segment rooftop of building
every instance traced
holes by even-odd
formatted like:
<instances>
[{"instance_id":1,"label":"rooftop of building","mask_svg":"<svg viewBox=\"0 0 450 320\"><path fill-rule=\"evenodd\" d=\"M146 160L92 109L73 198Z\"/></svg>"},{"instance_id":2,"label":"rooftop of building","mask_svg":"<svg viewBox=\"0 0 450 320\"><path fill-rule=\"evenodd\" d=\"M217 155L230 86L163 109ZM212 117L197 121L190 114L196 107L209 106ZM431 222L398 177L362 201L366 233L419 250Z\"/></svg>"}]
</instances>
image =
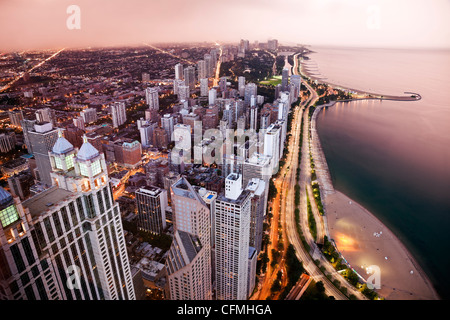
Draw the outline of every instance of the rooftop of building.
<instances>
[{"instance_id":1,"label":"rooftop of building","mask_svg":"<svg viewBox=\"0 0 450 320\"><path fill-rule=\"evenodd\" d=\"M189 233L178 230L179 237L181 241L189 260L190 261L192 261L195 257L202 247L198 237Z\"/></svg>"},{"instance_id":2,"label":"rooftop of building","mask_svg":"<svg viewBox=\"0 0 450 320\"><path fill-rule=\"evenodd\" d=\"M246 190L252 191L254 194L259 196L263 194L265 190L265 185L266 185L265 181L256 178L252 178L248 183Z\"/></svg>"},{"instance_id":3,"label":"rooftop of building","mask_svg":"<svg viewBox=\"0 0 450 320\"><path fill-rule=\"evenodd\" d=\"M13 198L11 194L1 187L0 188L0 208L4 208L4 207L8 206L13 203Z\"/></svg>"},{"instance_id":4,"label":"rooftop of building","mask_svg":"<svg viewBox=\"0 0 450 320\"><path fill-rule=\"evenodd\" d=\"M75 148L74 147L67 139L62 136L62 132L60 130L59 135L59 136L54 145L52 149L52 152L56 154L63 154L73 150Z\"/></svg>"},{"instance_id":5,"label":"rooftop of building","mask_svg":"<svg viewBox=\"0 0 450 320\"><path fill-rule=\"evenodd\" d=\"M181 196L199 201L201 204L205 205L205 203L192 186L184 177L183 177L173 184L171 188L174 193L175 194Z\"/></svg>"},{"instance_id":6,"label":"rooftop of building","mask_svg":"<svg viewBox=\"0 0 450 320\"><path fill-rule=\"evenodd\" d=\"M238 205L242 205L243 203L250 194L252 192L248 190L242 190L242 191L238 198L235 200L227 198L224 193L222 193L217 196L217 201L226 202L232 204Z\"/></svg>"},{"instance_id":7,"label":"rooftop of building","mask_svg":"<svg viewBox=\"0 0 450 320\"><path fill-rule=\"evenodd\" d=\"M158 195L163 192L163 190L157 187L153 186L144 186L142 187L141 187L135 192L139 193L148 194L154 196Z\"/></svg>"},{"instance_id":8,"label":"rooftop of building","mask_svg":"<svg viewBox=\"0 0 450 320\"><path fill-rule=\"evenodd\" d=\"M271 156L260 153L255 152L249 158L245 160L246 163L259 165L270 164Z\"/></svg>"},{"instance_id":9,"label":"rooftop of building","mask_svg":"<svg viewBox=\"0 0 450 320\"><path fill-rule=\"evenodd\" d=\"M76 195L72 192L68 191L64 189L59 188L55 186L44 191L22 202L23 207L28 209L32 217L36 217L49 211L60 203L69 199Z\"/></svg>"},{"instance_id":10,"label":"rooftop of building","mask_svg":"<svg viewBox=\"0 0 450 320\"><path fill-rule=\"evenodd\" d=\"M86 136L82 139L84 140L82 145L79 150L77 154L77 158L83 160L89 160L96 157L100 154L98 150L90 143L87 140Z\"/></svg>"}]
</instances>

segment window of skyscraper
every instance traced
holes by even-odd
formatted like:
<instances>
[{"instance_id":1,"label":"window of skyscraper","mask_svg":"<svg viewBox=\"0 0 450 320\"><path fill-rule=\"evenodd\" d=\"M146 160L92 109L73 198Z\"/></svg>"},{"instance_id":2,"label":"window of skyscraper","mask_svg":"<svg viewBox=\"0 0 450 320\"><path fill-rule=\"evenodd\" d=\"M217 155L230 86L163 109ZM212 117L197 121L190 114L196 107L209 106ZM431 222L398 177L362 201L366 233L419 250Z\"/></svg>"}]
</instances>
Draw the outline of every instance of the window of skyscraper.
<instances>
[{"instance_id":1,"label":"window of skyscraper","mask_svg":"<svg viewBox=\"0 0 450 320\"><path fill-rule=\"evenodd\" d=\"M3 227L5 227L13 223L18 220L19 220L19 216L16 209L14 205L12 205L0 211L0 221Z\"/></svg>"}]
</instances>

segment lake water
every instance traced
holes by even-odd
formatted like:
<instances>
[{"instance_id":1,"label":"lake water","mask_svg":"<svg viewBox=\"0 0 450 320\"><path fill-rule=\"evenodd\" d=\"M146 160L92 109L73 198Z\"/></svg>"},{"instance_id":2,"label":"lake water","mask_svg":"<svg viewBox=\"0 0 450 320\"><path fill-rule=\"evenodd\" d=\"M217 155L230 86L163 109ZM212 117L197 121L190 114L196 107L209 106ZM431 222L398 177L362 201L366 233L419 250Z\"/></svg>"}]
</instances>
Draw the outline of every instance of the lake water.
<instances>
[{"instance_id":1,"label":"lake water","mask_svg":"<svg viewBox=\"0 0 450 320\"><path fill-rule=\"evenodd\" d=\"M417 50L334 48L318 48L311 48L317 52L310 55L311 61L307 63L328 82L373 93L401 95L405 92L418 92L423 100L410 102L382 101L371 100L337 104L321 112L317 122L319 134L335 187L368 209L396 234L411 252L432 281L442 298L450 298L450 214L450 51L440 50L433 51Z\"/></svg>"}]
</instances>

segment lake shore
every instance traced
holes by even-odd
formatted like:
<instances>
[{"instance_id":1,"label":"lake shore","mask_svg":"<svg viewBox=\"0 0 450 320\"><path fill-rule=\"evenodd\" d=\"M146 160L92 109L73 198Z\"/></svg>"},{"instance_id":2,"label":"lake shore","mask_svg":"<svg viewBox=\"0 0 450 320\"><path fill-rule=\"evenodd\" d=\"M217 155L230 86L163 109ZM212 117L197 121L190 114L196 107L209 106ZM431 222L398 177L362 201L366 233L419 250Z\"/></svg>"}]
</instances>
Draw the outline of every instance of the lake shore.
<instances>
[{"instance_id":1,"label":"lake shore","mask_svg":"<svg viewBox=\"0 0 450 320\"><path fill-rule=\"evenodd\" d=\"M380 282L381 288L376 290L378 294L388 300L432 300L439 299L438 295L427 276L400 240L379 220L373 214L341 192L334 189L324 154L320 145L320 138L317 133L316 124L316 119L323 106L318 106L312 117L311 125L314 161L317 167L316 171L321 191L325 213L324 220L328 238L333 240L338 250L351 266L363 279L368 280L371 274L366 271L369 266L377 266L380 271Z\"/></svg>"}]
</instances>

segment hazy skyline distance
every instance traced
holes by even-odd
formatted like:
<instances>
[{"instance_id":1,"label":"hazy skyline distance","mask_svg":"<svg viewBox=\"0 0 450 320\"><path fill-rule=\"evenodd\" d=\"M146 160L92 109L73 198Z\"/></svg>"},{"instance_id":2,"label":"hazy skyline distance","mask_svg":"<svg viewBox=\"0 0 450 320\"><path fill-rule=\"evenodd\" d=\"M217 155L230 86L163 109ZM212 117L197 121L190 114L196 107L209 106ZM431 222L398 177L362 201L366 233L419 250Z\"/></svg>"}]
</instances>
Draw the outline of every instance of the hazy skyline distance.
<instances>
[{"instance_id":1,"label":"hazy skyline distance","mask_svg":"<svg viewBox=\"0 0 450 320\"><path fill-rule=\"evenodd\" d=\"M180 42L236 42L242 39L264 42L272 38L282 43L301 44L316 46L434 48L450 48L450 0L423 1L419 0L340 0L231 0L220 2L201 0L182 1L178 0L42 0L0 0L0 51L67 48L126 46L139 45L143 43ZM70 30L66 24L71 14L66 11L71 4L80 7L80 29Z\"/></svg>"}]
</instances>

